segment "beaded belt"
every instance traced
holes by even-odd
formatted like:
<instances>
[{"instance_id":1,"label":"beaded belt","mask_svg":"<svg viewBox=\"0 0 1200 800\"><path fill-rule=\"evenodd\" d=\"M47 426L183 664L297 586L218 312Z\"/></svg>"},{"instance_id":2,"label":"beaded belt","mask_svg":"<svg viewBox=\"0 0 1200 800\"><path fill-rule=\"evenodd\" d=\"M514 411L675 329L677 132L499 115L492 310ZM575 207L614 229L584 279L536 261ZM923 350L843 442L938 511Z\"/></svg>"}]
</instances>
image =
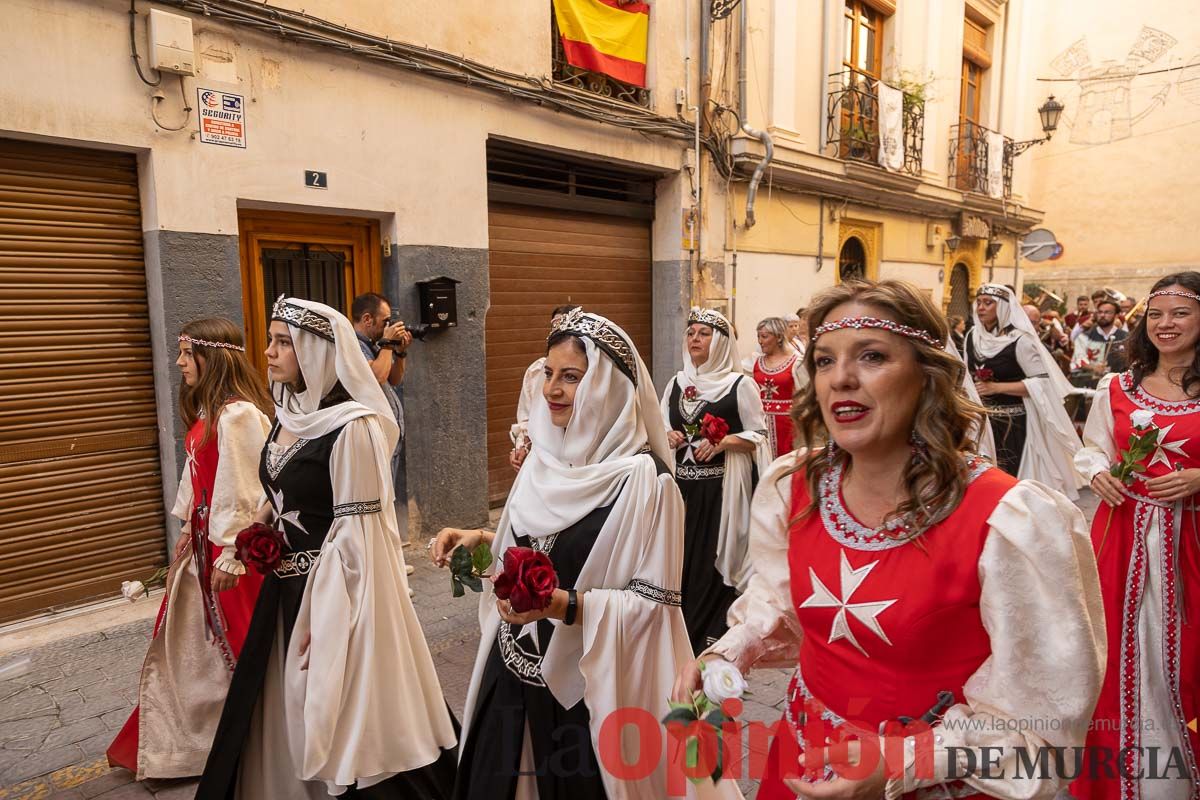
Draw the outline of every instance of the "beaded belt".
<instances>
[{"instance_id":1,"label":"beaded belt","mask_svg":"<svg viewBox=\"0 0 1200 800\"><path fill-rule=\"evenodd\" d=\"M725 468L723 463L721 464L705 464L701 465L683 464L677 465L675 476L677 480L703 480L723 477L725 473Z\"/></svg>"},{"instance_id":2,"label":"beaded belt","mask_svg":"<svg viewBox=\"0 0 1200 800\"><path fill-rule=\"evenodd\" d=\"M320 556L320 549L290 553L282 557L278 565L274 570L275 575L280 578L288 578L307 575L315 566Z\"/></svg>"},{"instance_id":3,"label":"beaded belt","mask_svg":"<svg viewBox=\"0 0 1200 800\"><path fill-rule=\"evenodd\" d=\"M998 417L1008 417L1025 416L1027 412L1023 403L1019 405L1008 405L986 406L989 416Z\"/></svg>"}]
</instances>

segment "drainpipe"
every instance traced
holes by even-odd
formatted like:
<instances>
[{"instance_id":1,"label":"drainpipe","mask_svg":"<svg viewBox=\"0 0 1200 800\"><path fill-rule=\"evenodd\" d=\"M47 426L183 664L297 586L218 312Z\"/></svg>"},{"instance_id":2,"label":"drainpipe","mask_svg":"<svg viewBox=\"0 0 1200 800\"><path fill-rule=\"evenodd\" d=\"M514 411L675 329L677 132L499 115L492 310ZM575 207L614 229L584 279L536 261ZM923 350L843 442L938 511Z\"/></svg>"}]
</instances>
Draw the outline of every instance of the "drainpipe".
<instances>
[{"instance_id":1,"label":"drainpipe","mask_svg":"<svg viewBox=\"0 0 1200 800\"><path fill-rule=\"evenodd\" d=\"M744 228L751 229L756 223L754 207L757 191L768 164L772 160L774 150L773 141L768 133L754 128L744 121L747 115L747 99L746 94L748 50L748 20L747 1L740 3L739 36L739 116L742 121L742 131L748 135L757 139L764 145L765 155L754 170L747 192Z\"/></svg>"}]
</instances>

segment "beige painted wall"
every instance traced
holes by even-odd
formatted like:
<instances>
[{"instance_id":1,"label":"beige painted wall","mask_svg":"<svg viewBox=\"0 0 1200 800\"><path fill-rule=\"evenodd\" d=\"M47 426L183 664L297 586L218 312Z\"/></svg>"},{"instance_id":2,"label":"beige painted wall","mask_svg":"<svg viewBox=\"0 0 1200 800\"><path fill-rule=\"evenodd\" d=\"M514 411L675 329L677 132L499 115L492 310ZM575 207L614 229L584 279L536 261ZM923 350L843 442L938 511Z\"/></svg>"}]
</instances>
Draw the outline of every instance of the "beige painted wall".
<instances>
[{"instance_id":1,"label":"beige painted wall","mask_svg":"<svg viewBox=\"0 0 1200 800\"><path fill-rule=\"evenodd\" d=\"M1072 293L1109 285L1128 293L1145 291L1155 278L1173 270L1200 266L1200 241L1195 234L1196 219L1200 219L1200 158L1195 149L1200 127L1200 14L1189 0L1072 0L1045 4L1041 14L1045 40L1037 55L1037 76L1068 79L1038 83L1038 93L1054 92L1067 106L1060 129L1052 141L1023 156L1034 165L1036 202L1046 210L1044 227L1052 229L1066 250L1058 261L1028 265L1027 280L1042 280ZM1089 71L1107 68L1132 72L1171 71L1114 81L1129 89L1127 98L1102 92L1095 82L1080 81ZM1132 53L1144 27L1165 35L1152 60ZM1074 58L1068 52L1080 39L1085 42Z\"/></svg>"},{"instance_id":2,"label":"beige painted wall","mask_svg":"<svg viewBox=\"0 0 1200 800\"><path fill-rule=\"evenodd\" d=\"M142 152L144 228L235 234L237 203L355 212L385 217L384 234L396 242L484 248L487 244L485 144L490 134L671 170L681 168L685 143L650 137L513 102L502 97L230 27L203 17L193 17L201 75L184 79L189 102L195 107L197 86L245 95L248 146L245 150L199 143L194 111L185 130L169 133L156 127L150 116L152 89L138 81L129 59L127 6L119 0L7 0L0 37L0 135L7 133ZM177 78L168 75L162 85L166 95L159 116L168 125L184 121ZM329 190L306 189L302 181L306 168L328 172ZM380 32L405 21L400 10L382 16ZM322 3L330 8L384 8L388 3ZM679 258L676 246L655 257ZM145 54L145 37L139 20L139 46ZM509 38L507 46L527 53Z\"/></svg>"}]
</instances>

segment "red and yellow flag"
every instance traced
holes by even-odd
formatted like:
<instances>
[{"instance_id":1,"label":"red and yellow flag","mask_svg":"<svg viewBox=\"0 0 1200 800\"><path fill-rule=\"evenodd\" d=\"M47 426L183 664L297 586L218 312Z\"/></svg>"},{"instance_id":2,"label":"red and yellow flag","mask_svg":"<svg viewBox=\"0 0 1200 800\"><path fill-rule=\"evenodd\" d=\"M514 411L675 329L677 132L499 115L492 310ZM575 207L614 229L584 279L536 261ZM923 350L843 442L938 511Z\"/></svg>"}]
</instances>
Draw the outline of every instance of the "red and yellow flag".
<instances>
[{"instance_id":1,"label":"red and yellow flag","mask_svg":"<svg viewBox=\"0 0 1200 800\"><path fill-rule=\"evenodd\" d=\"M552 0L566 60L573 66L604 74L621 81L645 88L648 40L649 6L642 2L631 2L623 5L616 0Z\"/></svg>"}]
</instances>

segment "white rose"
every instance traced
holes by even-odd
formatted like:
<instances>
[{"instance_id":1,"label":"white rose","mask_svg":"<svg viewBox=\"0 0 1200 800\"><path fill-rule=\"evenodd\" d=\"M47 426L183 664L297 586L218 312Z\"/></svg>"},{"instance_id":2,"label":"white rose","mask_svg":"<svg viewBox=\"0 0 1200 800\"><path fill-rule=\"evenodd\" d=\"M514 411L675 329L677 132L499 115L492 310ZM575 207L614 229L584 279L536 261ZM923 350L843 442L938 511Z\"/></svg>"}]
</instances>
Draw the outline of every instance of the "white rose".
<instances>
[{"instance_id":1,"label":"white rose","mask_svg":"<svg viewBox=\"0 0 1200 800\"><path fill-rule=\"evenodd\" d=\"M145 587L141 581L124 581L121 585L121 592L123 597L129 601L133 602L145 595L146 591Z\"/></svg>"},{"instance_id":2,"label":"white rose","mask_svg":"<svg viewBox=\"0 0 1200 800\"><path fill-rule=\"evenodd\" d=\"M704 661L703 678L703 690L708 699L715 704L719 705L728 699L741 699L747 688L747 682L735 665L723 660Z\"/></svg>"},{"instance_id":3,"label":"white rose","mask_svg":"<svg viewBox=\"0 0 1200 800\"><path fill-rule=\"evenodd\" d=\"M1149 410L1140 409L1131 413L1130 418L1133 428L1140 429L1148 428L1153 426L1153 412Z\"/></svg>"}]
</instances>

